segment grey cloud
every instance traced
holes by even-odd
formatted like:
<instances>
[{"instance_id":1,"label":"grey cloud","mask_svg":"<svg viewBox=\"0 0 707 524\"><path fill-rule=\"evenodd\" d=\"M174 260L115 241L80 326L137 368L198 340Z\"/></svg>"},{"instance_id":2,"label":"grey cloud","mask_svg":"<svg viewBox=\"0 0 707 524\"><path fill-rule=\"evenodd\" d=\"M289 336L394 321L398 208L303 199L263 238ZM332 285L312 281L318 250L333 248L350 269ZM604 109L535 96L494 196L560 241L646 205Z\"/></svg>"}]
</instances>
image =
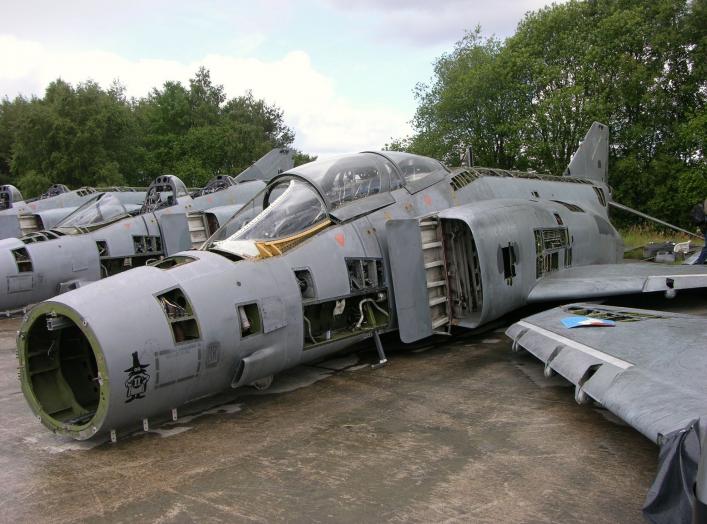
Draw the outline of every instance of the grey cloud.
<instances>
[{"instance_id":1,"label":"grey cloud","mask_svg":"<svg viewBox=\"0 0 707 524\"><path fill-rule=\"evenodd\" d=\"M489 35L494 34L502 39L514 33L517 24L527 11L536 10L550 3L546 0L515 0L491 2L487 0L439 0L432 2L424 0L325 0L326 4L338 10L369 13L375 16L378 21L375 33L384 39L393 38L413 45L424 46L452 42L462 38L464 30L470 30L480 25L484 34Z\"/></svg>"}]
</instances>

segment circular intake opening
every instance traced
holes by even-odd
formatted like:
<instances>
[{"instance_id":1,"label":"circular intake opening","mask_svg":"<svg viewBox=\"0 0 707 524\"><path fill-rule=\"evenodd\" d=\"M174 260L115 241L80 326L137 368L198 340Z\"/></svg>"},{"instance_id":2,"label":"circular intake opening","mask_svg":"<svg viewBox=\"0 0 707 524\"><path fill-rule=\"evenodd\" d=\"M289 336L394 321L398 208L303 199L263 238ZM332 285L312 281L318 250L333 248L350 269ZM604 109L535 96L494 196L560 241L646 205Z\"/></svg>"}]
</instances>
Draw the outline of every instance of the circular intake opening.
<instances>
[{"instance_id":1,"label":"circular intake opening","mask_svg":"<svg viewBox=\"0 0 707 524\"><path fill-rule=\"evenodd\" d=\"M101 377L105 377L102 355L95 350L88 334L81 326L82 322L53 311L39 314L34 310L22 330L18 347L20 352L22 387L26 397L45 425L56 431L74 436L91 426L105 402L106 389L102 384Z\"/></svg>"}]
</instances>

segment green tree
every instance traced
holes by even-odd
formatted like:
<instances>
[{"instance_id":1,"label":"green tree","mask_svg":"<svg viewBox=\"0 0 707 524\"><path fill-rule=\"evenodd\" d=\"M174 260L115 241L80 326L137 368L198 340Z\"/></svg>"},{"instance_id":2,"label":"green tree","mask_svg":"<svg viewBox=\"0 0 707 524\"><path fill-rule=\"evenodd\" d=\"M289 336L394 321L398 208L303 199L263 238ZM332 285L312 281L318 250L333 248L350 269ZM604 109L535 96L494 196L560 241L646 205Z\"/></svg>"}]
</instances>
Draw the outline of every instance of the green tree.
<instances>
[{"instance_id":1,"label":"green tree","mask_svg":"<svg viewBox=\"0 0 707 524\"><path fill-rule=\"evenodd\" d=\"M208 70L201 67L187 87L178 82L168 82L160 89L153 89L147 98L139 101L136 106L136 114L142 130L144 158L142 173L150 179L166 172L178 175L187 185L194 186L202 185L215 174L237 174L274 147L288 147L294 139L294 133L285 125L282 111L277 107L255 98L252 92L227 100L222 86L213 84Z\"/></svg>"},{"instance_id":2,"label":"green tree","mask_svg":"<svg viewBox=\"0 0 707 524\"><path fill-rule=\"evenodd\" d=\"M310 155L302 152L298 150L295 150L293 160L295 168L296 167L307 163L312 162L317 160L317 156Z\"/></svg>"},{"instance_id":3,"label":"green tree","mask_svg":"<svg viewBox=\"0 0 707 524\"><path fill-rule=\"evenodd\" d=\"M110 161L103 166L99 167L95 181L95 185L101 187L106 187L121 186L125 185L125 180L123 176L120 172L120 168L118 163L114 161Z\"/></svg>"},{"instance_id":4,"label":"green tree","mask_svg":"<svg viewBox=\"0 0 707 524\"><path fill-rule=\"evenodd\" d=\"M228 100L222 86L213 83L210 72L202 66L186 86L170 80L141 99L127 99L123 86L116 82L104 89L94 82L86 81L75 86L59 79L50 84L41 98L5 100L0 101L0 182L11 183L27 176L29 181L37 179L36 173L42 173L46 180L54 180L74 187L83 185L110 186L125 184L145 186L157 176L167 173L177 174L190 186L200 186L217 174L237 174L273 147L290 147L295 135L285 123L282 109L256 98L251 92Z\"/></svg>"},{"instance_id":5,"label":"green tree","mask_svg":"<svg viewBox=\"0 0 707 524\"><path fill-rule=\"evenodd\" d=\"M25 199L32 198L40 195L46 191L52 184L51 180L47 177L34 171L29 171L17 180L17 186Z\"/></svg>"},{"instance_id":6,"label":"green tree","mask_svg":"<svg viewBox=\"0 0 707 524\"><path fill-rule=\"evenodd\" d=\"M14 175L19 176L31 170L43 173L50 178L74 186L94 184L101 168L111 162L116 162L125 172L133 172L137 166L136 162L134 128L130 107L124 97L122 88L116 84L106 92L91 80L74 87L60 79L49 85L43 99L33 99L17 127L13 148L11 168Z\"/></svg>"},{"instance_id":7,"label":"green tree","mask_svg":"<svg viewBox=\"0 0 707 524\"><path fill-rule=\"evenodd\" d=\"M524 106L516 99L523 94L517 81L509 75L506 59L501 57L502 45L496 38L483 39L479 27L468 33L456 45L453 51L438 58L434 64L434 76L431 84L417 84L414 92L419 105L412 122L417 133L406 139L392 142L385 147L409 150L442 159L451 164L458 164L461 150L471 144L478 162L508 168L526 164L518 136L518 122L521 116L518 112Z\"/></svg>"},{"instance_id":8,"label":"green tree","mask_svg":"<svg viewBox=\"0 0 707 524\"><path fill-rule=\"evenodd\" d=\"M15 139L17 132L19 123L23 117L29 104L28 100L22 97L18 97L13 100L5 98L0 102L0 180L4 183L9 182L11 178L12 153Z\"/></svg>"},{"instance_id":9,"label":"green tree","mask_svg":"<svg viewBox=\"0 0 707 524\"><path fill-rule=\"evenodd\" d=\"M706 127L705 102L707 95L706 55L707 43L707 0L576 0L528 13L505 43L481 38L479 29L466 35L449 54L445 54L436 60L432 82L415 88L419 105L413 120L414 135L388 144L455 162L462 145L472 144L479 164L524 169L528 167L558 175L562 173L582 137L594 119L608 124L611 130L610 179L616 200L666 219L686 223L689 206L705 196L704 140Z\"/></svg>"}]
</instances>

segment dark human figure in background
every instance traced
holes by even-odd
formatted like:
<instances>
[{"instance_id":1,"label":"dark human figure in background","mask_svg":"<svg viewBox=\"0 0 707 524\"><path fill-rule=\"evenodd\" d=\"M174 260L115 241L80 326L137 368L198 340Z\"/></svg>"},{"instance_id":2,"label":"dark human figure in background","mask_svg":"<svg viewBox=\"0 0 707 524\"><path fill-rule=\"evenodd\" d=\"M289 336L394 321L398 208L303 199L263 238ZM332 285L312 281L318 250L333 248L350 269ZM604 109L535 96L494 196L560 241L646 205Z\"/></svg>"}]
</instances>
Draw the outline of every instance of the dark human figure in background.
<instances>
[{"instance_id":1,"label":"dark human figure in background","mask_svg":"<svg viewBox=\"0 0 707 524\"><path fill-rule=\"evenodd\" d=\"M705 245L704 245L700 254L694 264L705 264L707 261L707 198L703 203L699 203L694 206L691 212L691 217L693 221L698 227L704 236Z\"/></svg>"}]
</instances>

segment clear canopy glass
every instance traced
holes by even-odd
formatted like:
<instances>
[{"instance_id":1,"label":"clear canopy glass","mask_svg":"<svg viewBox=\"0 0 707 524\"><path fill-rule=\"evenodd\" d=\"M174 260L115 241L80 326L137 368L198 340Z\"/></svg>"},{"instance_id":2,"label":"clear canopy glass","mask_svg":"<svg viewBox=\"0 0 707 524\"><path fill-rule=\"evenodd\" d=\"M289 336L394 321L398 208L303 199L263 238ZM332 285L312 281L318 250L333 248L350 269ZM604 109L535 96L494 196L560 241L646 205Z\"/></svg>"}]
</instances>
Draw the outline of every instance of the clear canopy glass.
<instances>
[{"instance_id":1,"label":"clear canopy glass","mask_svg":"<svg viewBox=\"0 0 707 524\"><path fill-rule=\"evenodd\" d=\"M414 185L422 182L431 175L435 173L447 173L446 168L439 162L431 158L413 154L400 152L386 151L385 154L395 163L402 174L406 185Z\"/></svg>"},{"instance_id":2,"label":"clear canopy glass","mask_svg":"<svg viewBox=\"0 0 707 524\"><path fill-rule=\"evenodd\" d=\"M259 192L249 203L245 205L225 224L215 232L205 245L205 248L220 247L220 243L244 240L273 240L288 237L307 230L327 218L326 206L316 191L310 184L293 177L285 177Z\"/></svg>"},{"instance_id":3,"label":"clear canopy glass","mask_svg":"<svg viewBox=\"0 0 707 524\"><path fill-rule=\"evenodd\" d=\"M305 231L327 218L328 214L340 207L355 201L393 190L408 184L412 186L446 172L443 164L425 157L403 153L387 152L380 154L368 152L351 155L331 157L297 167L288 172L292 176L284 176L257 194L249 203L244 206L204 244L204 249L213 248L238 254L254 254L252 240L277 240Z\"/></svg>"},{"instance_id":4,"label":"clear canopy glass","mask_svg":"<svg viewBox=\"0 0 707 524\"><path fill-rule=\"evenodd\" d=\"M349 202L391 190L391 178L394 179L393 189L399 186L397 174L393 164L380 155L372 153L362 153L351 155L331 157L297 167L291 171L301 175L314 184L321 192L332 210Z\"/></svg>"},{"instance_id":5,"label":"clear canopy glass","mask_svg":"<svg viewBox=\"0 0 707 524\"><path fill-rule=\"evenodd\" d=\"M112 222L129 214L123 203L113 193L102 193L97 195L85 203L57 224L54 229L94 228L105 223Z\"/></svg>"}]
</instances>

